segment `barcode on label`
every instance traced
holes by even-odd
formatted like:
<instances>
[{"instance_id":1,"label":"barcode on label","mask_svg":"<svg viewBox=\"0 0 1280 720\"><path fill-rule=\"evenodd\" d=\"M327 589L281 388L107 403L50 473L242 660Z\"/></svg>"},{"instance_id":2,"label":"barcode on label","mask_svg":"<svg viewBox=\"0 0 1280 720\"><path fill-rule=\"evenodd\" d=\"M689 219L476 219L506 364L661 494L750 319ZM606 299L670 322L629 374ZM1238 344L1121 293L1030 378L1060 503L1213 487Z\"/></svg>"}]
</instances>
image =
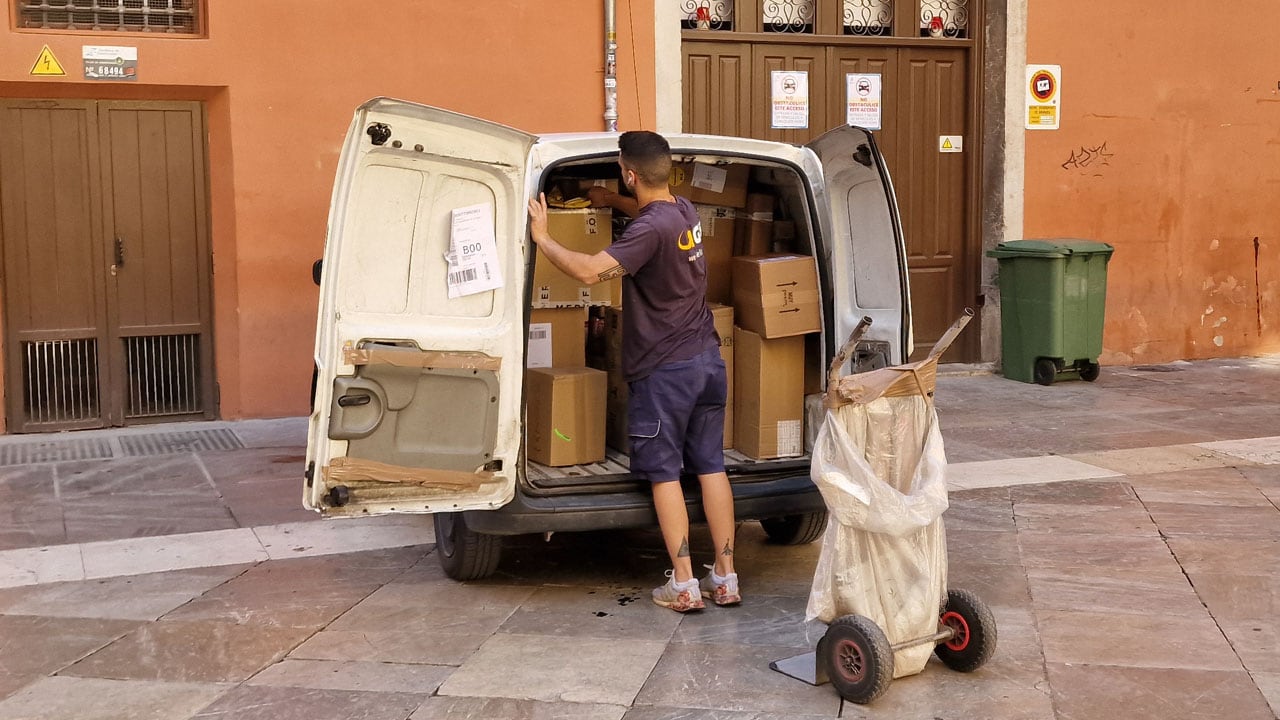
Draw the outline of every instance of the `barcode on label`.
<instances>
[{"instance_id":1,"label":"barcode on label","mask_svg":"<svg viewBox=\"0 0 1280 720\"><path fill-rule=\"evenodd\" d=\"M465 282L471 282L477 279L477 272L475 268L468 268L455 272L448 273L448 283L454 285Z\"/></svg>"},{"instance_id":2,"label":"barcode on label","mask_svg":"<svg viewBox=\"0 0 1280 720\"><path fill-rule=\"evenodd\" d=\"M548 330L542 327L531 328L529 334L529 340L541 340L546 339L549 335Z\"/></svg>"}]
</instances>

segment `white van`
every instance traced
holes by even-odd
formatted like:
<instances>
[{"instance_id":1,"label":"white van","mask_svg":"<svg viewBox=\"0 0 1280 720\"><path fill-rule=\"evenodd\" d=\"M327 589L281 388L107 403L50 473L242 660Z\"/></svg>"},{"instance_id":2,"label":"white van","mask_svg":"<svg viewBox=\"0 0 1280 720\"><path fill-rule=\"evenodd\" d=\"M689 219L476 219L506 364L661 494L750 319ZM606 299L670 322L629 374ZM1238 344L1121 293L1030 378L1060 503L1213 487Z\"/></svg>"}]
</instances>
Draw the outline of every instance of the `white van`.
<instances>
[{"instance_id":1,"label":"white van","mask_svg":"<svg viewBox=\"0 0 1280 720\"><path fill-rule=\"evenodd\" d=\"M536 254L528 235L526 202L564 177L617 178L617 135L604 133L536 136L479 119L399 100L378 98L359 106L343 147L333 192L321 275L315 351L317 384L309 426L304 505L332 517L404 513L434 513L438 555L449 577L479 579L497 570L503 535L653 526L657 523L648 484L629 475L626 454L611 447L605 460L584 466L549 468L527 459L525 450L526 352ZM820 352L815 364L825 365L864 315L874 320L846 373L903 363L911 351L906 255L894 192L871 132L840 126L806 146L728 137L668 134L674 160L711 168L746 167L752 188L769 192L795 227L790 251L814 257L820 300ZM725 457L739 520L759 520L772 541L791 544L815 541L826 527L826 506L809 478L809 457L760 460L727 449ZM469 232L492 238L499 287L450 298L449 284L451 237L458 231L454 210L480 206L484 212ZM692 522L702 519L696 481L686 493Z\"/></svg>"}]
</instances>

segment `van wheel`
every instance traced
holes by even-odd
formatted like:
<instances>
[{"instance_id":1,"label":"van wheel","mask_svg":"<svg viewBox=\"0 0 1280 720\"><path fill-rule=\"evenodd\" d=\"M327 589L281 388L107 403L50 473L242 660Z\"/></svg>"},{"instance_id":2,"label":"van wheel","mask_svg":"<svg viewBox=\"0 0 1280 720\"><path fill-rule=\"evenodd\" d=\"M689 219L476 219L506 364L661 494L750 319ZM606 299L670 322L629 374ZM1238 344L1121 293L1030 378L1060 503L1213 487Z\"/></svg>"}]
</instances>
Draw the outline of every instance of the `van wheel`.
<instances>
[{"instance_id":1,"label":"van wheel","mask_svg":"<svg viewBox=\"0 0 1280 720\"><path fill-rule=\"evenodd\" d=\"M775 543L785 545L797 545L810 543L822 537L828 522L828 514L826 510L804 514L762 519L760 523L769 540Z\"/></svg>"},{"instance_id":2,"label":"van wheel","mask_svg":"<svg viewBox=\"0 0 1280 720\"><path fill-rule=\"evenodd\" d=\"M461 513L440 513L433 516L438 559L447 576L455 580L466 581L483 579L492 575L499 565L502 541L500 537L473 531L468 528Z\"/></svg>"}]
</instances>

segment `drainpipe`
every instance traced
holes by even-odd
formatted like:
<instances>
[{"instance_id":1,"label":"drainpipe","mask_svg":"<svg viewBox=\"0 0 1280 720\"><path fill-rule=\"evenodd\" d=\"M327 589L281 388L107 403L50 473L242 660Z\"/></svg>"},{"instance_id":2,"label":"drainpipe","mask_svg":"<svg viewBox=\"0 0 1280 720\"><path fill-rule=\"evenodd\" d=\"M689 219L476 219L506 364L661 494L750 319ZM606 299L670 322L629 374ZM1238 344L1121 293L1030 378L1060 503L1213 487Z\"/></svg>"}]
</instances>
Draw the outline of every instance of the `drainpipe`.
<instances>
[{"instance_id":1,"label":"drainpipe","mask_svg":"<svg viewBox=\"0 0 1280 720\"><path fill-rule=\"evenodd\" d=\"M618 128L616 64L617 45L616 38L616 22L615 18L616 0L604 0L605 30L605 60L604 83L605 110L604 114L605 132L617 132Z\"/></svg>"}]
</instances>

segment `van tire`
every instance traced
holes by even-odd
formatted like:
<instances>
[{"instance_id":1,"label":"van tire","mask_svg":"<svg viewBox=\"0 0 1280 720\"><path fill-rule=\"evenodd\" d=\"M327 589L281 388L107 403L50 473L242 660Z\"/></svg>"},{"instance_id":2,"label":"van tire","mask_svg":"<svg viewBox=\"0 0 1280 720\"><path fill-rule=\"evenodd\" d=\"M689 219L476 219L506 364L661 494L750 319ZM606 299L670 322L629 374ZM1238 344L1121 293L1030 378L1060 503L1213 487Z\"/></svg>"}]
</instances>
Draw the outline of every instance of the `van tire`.
<instances>
[{"instance_id":1,"label":"van tire","mask_svg":"<svg viewBox=\"0 0 1280 720\"><path fill-rule=\"evenodd\" d=\"M462 513L439 513L434 516L434 525L436 540L436 551L440 564L448 577L460 581L480 580L492 576L501 561L502 537L476 532L467 527Z\"/></svg>"},{"instance_id":2,"label":"van tire","mask_svg":"<svg viewBox=\"0 0 1280 720\"><path fill-rule=\"evenodd\" d=\"M772 518L761 519L760 523L770 541L777 544L788 545L798 545L811 543L822 537L828 524L828 514L826 510L809 513Z\"/></svg>"}]
</instances>

